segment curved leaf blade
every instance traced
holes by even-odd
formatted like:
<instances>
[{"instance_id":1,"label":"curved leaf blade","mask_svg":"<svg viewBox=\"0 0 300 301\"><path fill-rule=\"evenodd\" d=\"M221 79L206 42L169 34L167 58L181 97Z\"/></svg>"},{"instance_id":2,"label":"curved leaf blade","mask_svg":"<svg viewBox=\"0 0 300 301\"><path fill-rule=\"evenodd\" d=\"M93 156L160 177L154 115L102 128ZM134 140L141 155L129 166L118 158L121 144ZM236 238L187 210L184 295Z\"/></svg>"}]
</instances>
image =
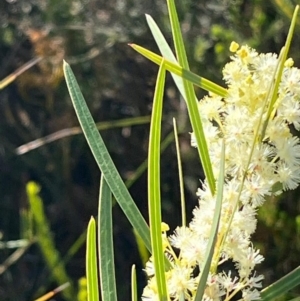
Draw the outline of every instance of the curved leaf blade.
<instances>
[{"instance_id":1,"label":"curved leaf blade","mask_svg":"<svg viewBox=\"0 0 300 301\"><path fill-rule=\"evenodd\" d=\"M150 234L148 226L129 193L116 168L109 154L100 134L90 113L75 77L69 65L64 61L64 72L68 88L73 104L76 113L86 139L97 163L110 189L129 221L136 230L150 252L151 252Z\"/></svg>"},{"instance_id":2,"label":"curved leaf blade","mask_svg":"<svg viewBox=\"0 0 300 301\"><path fill-rule=\"evenodd\" d=\"M161 225L162 221L161 216L161 206L160 183L160 149L161 131L162 109L163 98L165 79L164 61L162 61L158 74L154 96L149 141L149 150L148 155L149 159L148 164L148 195L149 215L150 229L151 243L153 254L153 259L157 284L159 300L163 301L168 299L165 274L165 266L164 262L165 258L163 248Z\"/></svg>"}]
</instances>

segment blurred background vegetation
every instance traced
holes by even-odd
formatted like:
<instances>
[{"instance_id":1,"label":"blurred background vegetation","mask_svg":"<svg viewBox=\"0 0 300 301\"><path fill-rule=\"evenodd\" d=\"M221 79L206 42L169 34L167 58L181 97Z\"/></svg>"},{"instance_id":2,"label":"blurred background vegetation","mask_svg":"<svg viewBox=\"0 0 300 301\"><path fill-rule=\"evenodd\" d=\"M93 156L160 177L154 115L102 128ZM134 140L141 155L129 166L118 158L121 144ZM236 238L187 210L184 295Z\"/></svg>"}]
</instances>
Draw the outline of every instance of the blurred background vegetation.
<instances>
[{"instance_id":1,"label":"blurred background vegetation","mask_svg":"<svg viewBox=\"0 0 300 301\"><path fill-rule=\"evenodd\" d=\"M0 300L32 300L57 286L67 278L71 283L71 289L54 300L84 300L85 251L84 234L90 215L96 215L99 184L99 172L84 138L80 132L63 77L62 58L70 63L96 122L107 128L101 132L113 159L124 180L131 186L130 191L140 209L147 219L147 200L146 173L139 175L135 172L147 157L149 122L155 81L158 68L133 51L127 44L132 42L158 52L144 18L145 13L152 15L171 44L171 37L165 1L161 0L58 0L1 0L0 5L0 80L34 58L43 57L41 61L18 77L15 81L0 91ZM261 52L279 52L285 41L296 0L252 0L186 0L176 2L186 43L191 70L222 85L221 69L229 59L229 45L232 40L249 45ZM254 240L266 258L259 271L266 276L265 285L270 284L300 264L300 206L298 189L277 199L270 199L259 212L259 225ZM188 219L197 203L196 192L203 175L195 150L190 148L190 129L185 106L169 76L165 95L163 137L172 132L172 118L176 117L181 132L180 139L184 173ZM132 263L137 265L140 289L144 286L146 280L142 271L143 265L131 227L117 205L113 209L114 219L115 248L118 292L122 300L130 300L130 271ZM175 146L172 138L162 155L162 181L163 217L173 230L180 221L180 201ZM33 208L26 193L26 185L30 179L39 183L43 208ZM298 23L290 54L299 68L300 62L300 21ZM43 226L36 219L33 225L32 218L39 209L41 213ZM43 140L36 140L51 134L55 135ZM200 99L204 92L196 90ZM126 118L122 125L115 122Z\"/></svg>"}]
</instances>

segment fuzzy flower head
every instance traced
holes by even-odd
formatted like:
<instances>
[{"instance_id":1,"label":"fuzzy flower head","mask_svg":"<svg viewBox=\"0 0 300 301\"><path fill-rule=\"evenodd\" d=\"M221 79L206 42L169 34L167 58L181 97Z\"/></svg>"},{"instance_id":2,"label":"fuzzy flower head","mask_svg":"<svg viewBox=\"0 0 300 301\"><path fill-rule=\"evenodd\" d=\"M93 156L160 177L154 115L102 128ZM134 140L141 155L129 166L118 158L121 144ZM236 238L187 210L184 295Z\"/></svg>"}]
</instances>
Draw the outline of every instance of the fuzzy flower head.
<instances>
[{"instance_id":1,"label":"fuzzy flower head","mask_svg":"<svg viewBox=\"0 0 300 301\"><path fill-rule=\"evenodd\" d=\"M234 41L229 48L234 54L223 70L223 78L228 88L228 95L224 98L210 94L199 101L199 108L214 174L217 180L220 166L222 142L225 141L225 174L221 216L216 247L211 269L206 285L203 300L230 300L238 294L242 296L242 300L258 300L260 296L259 291L264 276L255 273L256 265L261 263L264 259L252 245L250 236L256 231L256 210L264 203L266 196L277 195L284 190L294 189L300 184L300 139L293 135L289 128L300 130L300 70L294 67L291 58L285 62L275 101L271 99L271 91L279 62L277 55L271 53L260 54L248 46L240 46ZM198 190L199 206L193 210L193 218L188 227L177 227L174 233L168 237L169 245L166 249L172 263L172 268L167 273L167 287L172 300L193 300L203 263L210 234L216 201L205 180ZM148 296L155 293L151 288L155 274L149 266L147 272L150 279L143 296L144 300L156 300ZM221 265L227 261L232 265L232 270L222 270ZM197 145L192 134L192 145Z\"/></svg>"}]
</instances>

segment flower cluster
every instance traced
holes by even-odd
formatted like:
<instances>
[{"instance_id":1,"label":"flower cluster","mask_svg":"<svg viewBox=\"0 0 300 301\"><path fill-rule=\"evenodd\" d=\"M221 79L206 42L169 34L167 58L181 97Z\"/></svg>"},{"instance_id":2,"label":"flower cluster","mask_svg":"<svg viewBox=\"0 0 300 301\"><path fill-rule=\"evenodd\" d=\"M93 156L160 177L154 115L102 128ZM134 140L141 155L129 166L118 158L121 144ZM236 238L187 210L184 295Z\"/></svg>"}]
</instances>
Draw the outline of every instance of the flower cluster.
<instances>
[{"instance_id":1,"label":"flower cluster","mask_svg":"<svg viewBox=\"0 0 300 301\"><path fill-rule=\"evenodd\" d=\"M280 83L276 89L275 98L272 93L278 73L279 60L275 54L259 54L248 46L240 46L233 42L230 49L235 53L223 70L223 77L228 87L228 96L224 99L216 95L208 95L198 103L215 177L217 178L220 166L222 141L225 140L225 176L221 216L217 242L211 269L207 282L203 300L229 300L235 296L245 301L256 300L260 298L259 290L263 276L256 275L255 268L264 258L253 248L250 239L256 228L256 209L263 204L266 196L278 194L284 190L295 189L300 182L300 140L290 132L290 127L300 130L300 70L294 67L291 58L285 62ZM172 267L166 274L168 292L171 300L194 300L195 295L210 233L216 201L205 180L202 188L198 190L199 206L194 209L193 218L188 227L178 227L169 238L163 231L166 246L165 251L170 260ZM150 259L146 267L149 282L143 293L143 300L158 300L154 267ZM196 144L192 136L192 146ZM222 269L226 261L226 269Z\"/></svg>"}]
</instances>

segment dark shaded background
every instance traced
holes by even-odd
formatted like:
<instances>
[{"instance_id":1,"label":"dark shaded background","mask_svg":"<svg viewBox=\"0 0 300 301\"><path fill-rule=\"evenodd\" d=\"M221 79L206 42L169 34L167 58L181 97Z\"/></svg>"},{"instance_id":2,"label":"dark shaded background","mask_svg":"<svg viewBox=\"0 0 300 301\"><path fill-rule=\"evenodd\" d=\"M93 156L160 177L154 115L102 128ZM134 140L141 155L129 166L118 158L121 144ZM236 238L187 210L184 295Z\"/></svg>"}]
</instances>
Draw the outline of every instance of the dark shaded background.
<instances>
[{"instance_id":1,"label":"dark shaded background","mask_svg":"<svg viewBox=\"0 0 300 301\"><path fill-rule=\"evenodd\" d=\"M78 125L62 74L62 58L70 63L96 122L150 115L157 67L133 51L126 43L133 42L157 52L157 48L145 21L144 13L150 14L156 21L171 44L171 36L165 1L161 0L110 0L47 1L41 0L1 0L0 5L0 80L34 57L43 56L44 60L23 74L15 81L0 92L0 232L2 241L11 241L20 239L20 212L28 207L25 186L30 179L38 182L42 188L41 194L57 248L63 258L75 241L85 230L90 217L97 214L97 202L100 174L83 136L72 135L27 152L21 155L16 154L16 148L24 144L62 129L70 128ZM176 1L192 70L211 80L222 84L221 69L229 59L229 45L232 40L252 46L260 52L279 52L285 41L293 8L297 1L284 1L284 6L280 6L280 1L260 1L234 0L206 1L187 0ZM260 213L260 222L255 239L266 259L260 269L266 276L266 285L290 271L299 264L299 205L298 190L269 201ZM0 275L0 300L33 300L42 285L47 292L58 285L49 280L51 273L47 268L37 245L32 245L22 257ZM190 148L190 128L184 103L180 98L169 75L165 96L163 138L172 130L172 118L176 117L181 130L180 139L184 172L188 219L197 203L195 192L203 175L195 150ZM130 179L139 165L147 158L149 124L112 129L101 132L113 159L124 180ZM130 300L130 271L132 263L137 265L140 289L145 283L141 262L130 226L119 207L115 205L113 210L118 291L122 300ZM162 153L162 190L164 219L173 230L180 221L178 176L174 142ZM85 249L84 244L67 264L67 270L76 287L78 279L85 275ZM144 173L129 190L143 214L147 219L147 198L146 176ZM299 21L290 53L299 67ZM9 249L0 249L0 265L15 250ZM203 96L203 91L197 90L199 98ZM66 300L59 296L54 300Z\"/></svg>"}]
</instances>

